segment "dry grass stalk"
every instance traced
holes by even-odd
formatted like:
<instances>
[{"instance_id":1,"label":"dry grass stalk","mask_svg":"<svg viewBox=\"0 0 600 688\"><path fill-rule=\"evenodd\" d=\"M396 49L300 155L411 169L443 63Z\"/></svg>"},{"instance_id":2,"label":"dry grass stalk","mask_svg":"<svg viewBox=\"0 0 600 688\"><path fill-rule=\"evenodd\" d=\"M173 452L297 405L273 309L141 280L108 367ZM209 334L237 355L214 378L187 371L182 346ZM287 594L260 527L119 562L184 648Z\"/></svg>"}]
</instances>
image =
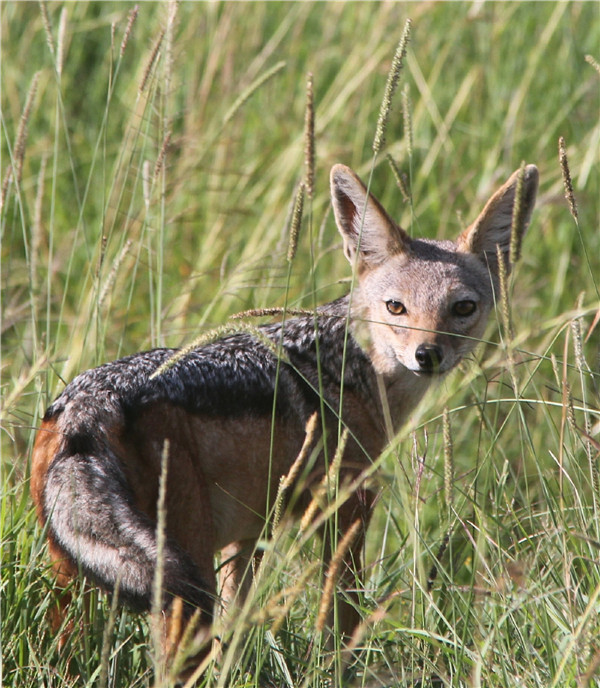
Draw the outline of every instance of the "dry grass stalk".
<instances>
[{"instance_id":1,"label":"dry grass stalk","mask_svg":"<svg viewBox=\"0 0 600 688\"><path fill-rule=\"evenodd\" d=\"M565 400L566 412L566 417L569 425L572 432L577 433L577 428L575 414L572 391L569 382L564 378L563 383L563 399Z\"/></svg>"},{"instance_id":2,"label":"dry grass stalk","mask_svg":"<svg viewBox=\"0 0 600 688\"><path fill-rule=\"evenodd\" d=\"M322 479L315 491L313 496L300 521L300 532L305 531L313 520L318 509L323 503L323 499L327 494L331 499L334 495L337 484L337 479L343 455L348 438L348 430L346 427L341 436L334 457L327 472Z\"/></svg>"},{"instance_id":3,"label":"dry grass stalk","mask_svg":"<svg viewBox=\"0 0 600 688\"><path fill-rule=\"evenodd\" d=\"M265 336L263 332L258 328L243 324L234 327L227 325L221 326L199 336L188 345L177 350L175 354L157 368L155 372L151 374L150 379L155 379L163 374L194 350L222 338L233 335L245 333L253 336L264 346L282 361L288 362L284 352L279 351L277 345Z\"/></svg>"},{"instance_id":4,"label":"dry grass stalk","mask_svg":"<svg viewBox=\"0 0 600 688\"><path fill-rule=\"evenodd\" d=\"M37 294L38 288L38 281L37 268L42 236L42 218L45 176L47 163L47 157L45 154L42 158L38 175L32 227L30 259L30 278L31 288L34 294Z\"/></svg>"},{"instance_id":5,"label":"dry grass stalk","mask_svg":"<svg viewBox=\"0 0 600 688\"><path fill-rule=\"evenodd\" d=\"M559 161L562 173L565 191L565 195L571 214L576 221L578 220L578 214L577 207L574 195L572 181L568 161L566 150L566 146L564 138L561 136L559 139Z\"/></svg>"},{"instance_id":6,"label":"dry grass stalk","mask_svg":"<svg viewBox=\"0 0 600 688\"><path fill-rule=\"evenodd\" d=\"M585 358L584 351L582 331L580 318L574 318L571 322L571 327L574 343L574 351L577 369L580 374L583 374L589 370L587 362ZM583 306L583 295L580 293L576 307L579 311Z\"/></svg>"},{"instance_id":7,"label":"dry grass stalk","mask_svg":"<svg viewBox=\"0 0 600 688\"><path fill-rule=\"evenodd\" d=\"M560 371L559 366L558 360L555 354L553 352L550 356L550 359L557 386L562 389L562 395L563 401L566 397L566 393L565 391L568 384L566 378L563 377ZM566 391L570 394L570 389ZM574 423L574 416L573 421ZM574 408L573 411L574 414ZM568 414L567 417L568 420Z\"/></svg>"},{"instance_id":8,"label":"dry grass stalk","mask_svg":"<svg viewBox=\"0 0 600 688\"><path fill-rule=\"evenodd\" d=\"M398 187L401 192L404 202L409 203L411 200L410 191L406 174L401 172L395 161L391 155L387 153L386 157L394 175Z\"/></svg>"},{"instance_id":9,"label":"dry grass stalk","mask_svg":"<svg viewBox=\"0 0 600 688\"><path fill-rule=\"evenodd\" d=\"M159 481L159 489L157 503L156 550L156 567L154 576L151 609L152 633L154 644L153 656L155 667L155 676L160 676L164 670L162 609L163 601L164 555L166 539L166 525L167 521L166 502L166 496L168 465L170 446L169 440L165 438L161 458L161 471Z\"/></svg>"},{"instance_id":10,"label":"dry grass stalk","mask_svg":"<svg viewBox=\"0 0 600 688\"><path fill-rule=\"evenodd\" d=\"M356 627L350 640L343 650L343 655L352 661L352 654L362 641L369 628L382 621L386 616L388 612L385 603L388 603L396 597L398 593L392 593L365 619Z\"/></svg>"},{"instance_id":11,"label":"dry grass stalk","mask_svg":"<svg viewBox=\"0 0 600 688\"><path fill-rule=\"evenodd\" d=\"M175 597L172 602L169 612L169 622L168 633L166 641L167 654L171 654L177 647L182 636L183 618L183 600L179 597Z\"/></svg>"},{"instance_id":12,"label":"dry grass stalk","mask_svg":"<svg viewBox=\"0 0 600 688\"><path fill-rule=\"evenodd\" d=\"M273 531L275 531L280 521L283 501L286 491L293 486L301 469L314 445L314 441L317 427L318 414L315 411L310 417L305 426L305 438L301 449L286 475L281 476L275 501L273 516Z\"/></svg>"},{"instance_id":13,"label":"dry grass stalk","mask_svg":"<svg viewBox=\"0 0 600 688\"><path fill-rule=\"evenodd\" d=\"M571 323L571 330L573 337L573 343L576 365L583 386L585 385L584 378L591 369L585 358L582 328L582 322L580 318L574 318ZM593 481L595 486L600 485L600 476L598 476L598 468L594 459L594 451L592 445L589 439L593 434L592 423L590 413L584 412L584 444L591 469ZM577 310L581 310L583 303L583 294L580 294L576 306Z\"/></svg>"},{"instance_id":14,"label":"dry grass stalk","mask_svg":"<svg viewBox=\"0 0 600 688\"><path fill-rule=\"evenodd\" d=\"M124 33L120 48L120 57L122 58L129 40L132 32L133 26L137 18L139 10L139 6L137 3L129 12L127 25Z\"/></svg>"},{"instance_id":15,"label":"dry grass stalk","mask_svg":"<svg viewBox=\"0 0 600 688\"><path fill-rule=\"evenodd\" d=\"M4 208L5 204L9 186L12 179L12 173L13 169L11 164L8 164L6 170L2 185L0 197L0 213Z\"/></svg>"},{"instance_id":16,"label":"dry grass stalk","mask_svg":"<svg viewBox=\"0 0 600 688\"><path fill-rule=\"evenodd\" d=\"M154 586L153 607L155 613L160 611L162 607L162 591L163 587L162 582L163 572L162 568L164 548L166 540L166 521L167 517L166 506L166 497L168 466L170 447L169 439L165 439L161 456L161 471L159 481L159 490L157 504L157 531L156 535L157 547L157 568Z\"/></svg>"},{"instance_id":17,"label":"dry grass stalk","mask_svg":"<svg viewBox=\"0 0 600 688\"><path fill-rule=\"evenodd\" d=\"M185 626L182 634L181 629L183 626L183 614L180 615L181 622L178 621L178 625L171 622L169 637L167 641L170 648L171 652L176 651L175 659L171 671L172 674L177 675L179 671L185 664L187 657L194 654L198 651L209 641L210 637L209 633L204 627L198 632L199 624L202 613L201 609L196 609L190 619ZM179 598L175 598L174 604L179 602L183 611L183 601ZM174 635L178 632L179 636Z\"/></svg>"},{"instance_id":18,"label":"dry grass stalk","mask_svg":"<svg viewBox=\"0 0 600 688\"><path fill-rule=\"evenodd\" d=\"M114 285L118 272L123 261L132 246L132 240L127 240L113 263L98 300L98 306L102 306L109 292Z\"/></svg>"},{"instance_id":19,"label":"dry grass stalk","mask_svg":"<svg viewBox=\"0 0 600 688\"><path fill-rule=\"evenodd\" d=\"M444 451L444 490L446 505L449 514L451 513L453 506L454 463L453 458L453 445L448 407L445 407L443 413L443 429Z\"/></svg>"},{"instance_id":20,"label":"dry grass stalk","mask_svg":"<svg viewBox=\"0 0 600 688\"><path fill-rule=\"evenodd\" d=\"M148 212L150 207L151 199L152 186L151 182L150 167L151 164L149 160L145 160L142 166L142 191L146 212Z\"/></svg>"},{"instance_id":21,"label":"dry grass stalk","mask_svg":"<svg viewBox=\"0 0 600 688\"><path fill-rule=\"evenodd\" d=\"M321 484L318 489L318 493L311 500L302 517L300 524L300 532L306 531L309 526L312 522L319 508L320 498L323 492Z\"/></svg>"},{"instance_id":22,"label":"dry grass stalk","mask_svg":"<svg viewBox=\"0 0 600 688\"><path fill-rule=\"evenodd\" d=\"M287 254L287 259L290 264L293 260L297 250L299 236L302 219L304 202L305 185L303 181L299 186L296 196L294 204L290 226L289 239Z\"/></svg>"},{"instance_id":23,"label":"dry grass stalk","mask_svg":"<svg viewBox=\"0 0 600 688\"><path fill-rule=\"evenodd\" d=\"M402 108L403 116L404 134L406 141L408 157L412 157L413 151L413 138L412 115L412 104L411 102L408 84L405 85L402 91Z\"/></svg>"},{"instance_id":24,"label":"dry grass stalk","mask_svg":"<svg viewBox=\"0 0 600 688\"><path fill-rule=\"evenodd\" d=\"M251 309L234 314L230 316L230 319L242 319L248 317L271 317L284 314L286 315L299 316L313 315L314 311L306 309L296 309L277 307L268 308Z\"/></svg>"},{"instance_id":25,"label":"dry grass stalk","mask_svg":"<svg viewBox=\"0 0 600 688\"><path fill-rule=\"evenodd\" d=\"M499 245L497 245L497 256L499 271L500 295L501 312L505 335L508 368L514 391L516 397L518 394L518 383L515 370L515 360L513 346L514 334L509 299L509 270Z\"/></svg>"},{"instance_id":26,"label":"dry grass stalk","mask_svg":"<svg viewBox=\"0 0 600 688\"><path fill-rule=\"evenodd\" d=\"M306 189L309 199L313 199L314 191L315 169L315 133L314 128L315 124L314 103L313 74L309 73L307 78L306 95L305 128L305 171L306 177L305 179Z\"/></svg>"},{"instance_id":27,"label":"dry grass stalk","mask_svg":"<svg viewBox=\"0 0 600 688\"><path fill-rule=\"evenodd\" d=\"M376 133L373 143L373 151L377 155L385 145L385 135L388 121L392 106L393 97L397 88L410 34L411 19L407 19L404 28L403 32L395 52L387 80L376 129Z\"/></svg>"},{"instance_id":28,"label":"dry grass stalk","mask_svg":"<svg viewBox=\"0 0 600 688\"><path fill-rule=\"evenodd\" d=\"M100 672L98 682L98 688L104 688L108 685L109 668L110 656L112 644L112 636L115 625L119 603L119 592L122 575L118 574L111 600L111 605L107 622L103 631L103 635L100 662Z\"/></svg>"},{"instance_id":29,"label":"dry grass stalk","mask_svg":"<svg viewBox=\"0 0 600 688\"><path fill-rule=\"evenodd\" d=\"M204 627L198 632L199 623L202 611L197 608L186 624L183 615L183 600L177 596L172 603L169 615L169 630L165 645L166 649L166 656L169 672L169 678L173 679L179 676L186 666L188 658L192 657L210 641L211 635Z\"/></svg>"},{"instance_id":30,"label":"dry grass stalk","mask_svg":"<svg viewBox=\"0 0 600 688\"><path fill-rule=\"evenodd\" d=\"M310 417L305 426L305 439L302 448L287 474L283 479L282 486L284 490L289 489L294 483L298 475L301 468L305 462L309 452L313 448L319 415L315 411Z\"/></svg>"},{"instance_id":31,"label":"dry grass stalk","mask_svg":"<svg viewBox=\"0 0 600 688\"><path fill-rule=\"evenodd\" d=\"M577 679L577 688L588 688L594 685L597 678L600 672L600 649L593 648L594 653L585 672Z\"/></svg>"},{"instance_id":32,"label":"dry grass stalk","mask_svg":"<svg viewBox=\"0 0 600 688\"><path fill-rule=\"evenodd\" d=\"M98 259L95 277L99 281L102 270L106 253L107 242L108 240L106 235L102 235L100 243L100 253Z\"/></svg>"},{"instance_id":33,"label":"dry grass stalk","mask_svg":"<svg viewBox=\"0 0 600 688\"><path fill-rule=\"evenodd\" d=\"M273 618L273 622L270 629L273 635L277 634L291 607L297 598L305 592L307 583L315 574L320 564L315 562L305 567L303 572L293 586L287 588L278 592L270 598L262 608L252 617L252 623L263 625Z\"/></svg>"},{"instance_id":34,"label":"dry grass stalk","mask_svg":"<svg viewBox=\"0 0 600 688\"><path fill-rule=\"evenodd\" d=\"M338 544L325 576L325 584L323 590L316 623L316 631L320 633L324 629L328 613L331 606L335 586L340 574L340 569L344 562L344 558L362 526L362 520L357 518Z\"/></svg>"},{"instance_id":35,"label":"dry grass stalk","mask_svg":"<svg viewBox=\"0 0 600 688\"><path fill-rule=\"evenodd\" d=\"M595 329L600 322L600 307L598 307L594 318L588 330L584 341L587 343L591 337Z\"/></svg>"},{"instance_id":36,"label":"dry grass stalk","mask_svg":"<svg viewBox=\"0 0 600 688\"><path fill-rule=\"evenodd\" d=\"M559 370L558 361L555 354L551 353L550 355L550 359L553 371L557 385L561 386L561 376Z\"/></svg>"}]
</instances>

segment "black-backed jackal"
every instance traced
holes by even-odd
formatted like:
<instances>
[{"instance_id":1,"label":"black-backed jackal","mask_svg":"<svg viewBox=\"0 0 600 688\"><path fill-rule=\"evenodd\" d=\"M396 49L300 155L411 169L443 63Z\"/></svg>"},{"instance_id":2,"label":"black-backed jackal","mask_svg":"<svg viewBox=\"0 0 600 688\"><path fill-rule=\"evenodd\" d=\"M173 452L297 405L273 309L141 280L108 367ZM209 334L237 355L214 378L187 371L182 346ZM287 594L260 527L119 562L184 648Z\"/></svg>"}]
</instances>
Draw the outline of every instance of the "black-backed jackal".
<instances>
[{"instance_id":1,"label":"black-backed jackal","mask_svg":"<svg viewBox=\"0 0 600 688\"><path fill-rule=\"evenodd\" d=\"M353 293L317 309L315 313L260 327L260 335L237 333L192 350L158 375L152 375L177 352L163 348L133 355L84 372L72 381L46 412L33 449L31 488L41 522L47 524L50 551L60 588L80 571L107 591L118 583L120 600L142 611L150 608L157 558L156 511L162 451L168 439L168 476L166 494L166 543L164 549L163 608L167 613L175 598L182 599L184 620L200 609L200 624L209 636L216 593L214 554L221 549L236 553L227 566L227 596L246 568L257 538L261 535L281 477L288 473L304 442L307 422L316 411L325 442L320 455L334 456L340 425L349 431L340 469L340 481L359 479L435 380L452 369L472 350L483 333L498 290L499 260L509 269L508 255L514 207L519 206L520 232L527 228L535 200L539 175L533 164L516 173L492 196L477 219L455 242L411 239L389 216L350 168L338 164L331 171L332 203L347 257L356 273ZM359 619L352 598L374 495L358 480L358 486L339 507L336 521L342 535L358 520L362 526L348 549L338 585L345 591L338 608L338 631L347 638Z\"/></svg>"}]
</instances>

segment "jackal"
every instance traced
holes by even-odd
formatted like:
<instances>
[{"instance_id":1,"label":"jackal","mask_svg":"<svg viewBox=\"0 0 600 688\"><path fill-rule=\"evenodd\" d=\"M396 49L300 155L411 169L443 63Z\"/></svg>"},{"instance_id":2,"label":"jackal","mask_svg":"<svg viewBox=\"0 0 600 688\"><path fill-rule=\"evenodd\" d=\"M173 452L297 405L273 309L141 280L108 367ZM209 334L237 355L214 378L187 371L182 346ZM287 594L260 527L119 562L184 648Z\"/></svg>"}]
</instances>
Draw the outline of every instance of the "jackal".
<instances>
[{"instance_id":1,"label":"jackal","mask_svg":"<svg viewBox=\"0 0 600 688\"><path fill-rule=\"evenodd\" d=\"M79 374L46 411L33 451L31 489L41 522L47 525L50 553L60 588L80 571L108 592L118 586L119 599L137 610L149 610L157 561L157 500L163 450L168 439L168 468L162 604L167 616L175 598L182 599L184 620L199 610L200 624L209 634L217 591L213 557L220 549L235 554L228 563L227 594L239 583L276 494L280 477L287 474L304 443L307 420L317 412L321 428L320 443L313 453L321 463L321 476L327 471L325 457L334 455L340 427L349 429L338 476L356 486L337 509L337 525L341 535L360 522L340 571L337 629L346 639L359 619L354 600L364 538L375 496L360 478L432 384L458 364L481 337L498 292L500 261L508 272L512 216L518 214L517 231L524 232L531 217L538 185L538 169L532 164L515 173L489 200L480 215L454 242L412 238L396 224L350 169L338 164L331 171L331 195L336 222L355 276L351 293L310 313L261 327L258 334L239 332L189 351L155 374L178 351L162 348L135 354Z\"/></svg>"}]
</instances>

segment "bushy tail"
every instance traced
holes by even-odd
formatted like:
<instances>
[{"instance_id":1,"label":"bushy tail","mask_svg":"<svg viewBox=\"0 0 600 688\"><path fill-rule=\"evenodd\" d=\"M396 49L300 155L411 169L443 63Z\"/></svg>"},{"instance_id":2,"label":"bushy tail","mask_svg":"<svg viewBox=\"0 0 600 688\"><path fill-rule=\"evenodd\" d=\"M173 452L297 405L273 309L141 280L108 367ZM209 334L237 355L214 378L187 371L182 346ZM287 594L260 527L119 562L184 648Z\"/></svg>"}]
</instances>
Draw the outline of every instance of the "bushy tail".
<instances>
[{"instance_id":1,"label":"bushy tail","mask_svg":"<svg viewBox=\"0 0 600 688\"><path fill-rule=\"evenodd\" d=\"M64 450L55 457L48 469L43 501L44 515L49 525L49 531L56 543L89 578L108 591L114 591L117 586L120 599L135 610L150 610L157 562L157 546L156 527L149 518L135 507L132 493L117 459L107 446L102 451L70 453ZM199 607L204 621L209 622L212 617L213 600L207 590L211 589L202 579L193 560L174 542L167 537L163 553L163 609L168 606L174 596L183 599L186 618Z\"/></svg>"}]
</instances>

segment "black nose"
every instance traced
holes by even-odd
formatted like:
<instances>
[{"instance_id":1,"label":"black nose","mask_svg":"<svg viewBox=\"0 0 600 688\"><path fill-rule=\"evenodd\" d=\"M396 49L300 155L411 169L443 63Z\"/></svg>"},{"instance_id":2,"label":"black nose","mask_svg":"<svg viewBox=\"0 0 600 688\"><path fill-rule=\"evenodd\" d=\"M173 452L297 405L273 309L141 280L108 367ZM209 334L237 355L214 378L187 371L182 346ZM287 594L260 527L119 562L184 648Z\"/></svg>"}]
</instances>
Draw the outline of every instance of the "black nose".
<instances>
[{"instance_id":1,"label":"black nose","mask_svg":"<svg viewBox=\"0 0 600 688\"><path fill-rule=\"evenodd\" d=\"M439 369L442 361L442 351L438 346L426 344L420 344L416 350L415 355L416 360L420 368L424 372L433 372Z\"/></svg>"}]
</instances>

